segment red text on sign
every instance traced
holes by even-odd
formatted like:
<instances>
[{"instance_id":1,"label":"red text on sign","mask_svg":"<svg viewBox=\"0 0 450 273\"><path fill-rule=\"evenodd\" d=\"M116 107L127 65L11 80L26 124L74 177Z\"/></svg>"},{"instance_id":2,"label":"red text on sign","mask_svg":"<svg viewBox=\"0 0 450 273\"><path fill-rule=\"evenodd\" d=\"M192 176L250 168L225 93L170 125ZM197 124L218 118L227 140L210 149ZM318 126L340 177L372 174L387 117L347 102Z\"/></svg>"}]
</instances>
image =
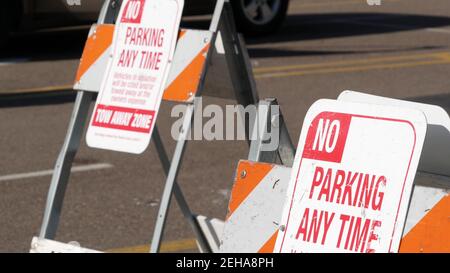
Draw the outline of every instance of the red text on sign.
<instances>
[{"instance_id":1,"label":"red text on sign","mask_svg":"<svg viewBox=\"0 0 450 273\"><path fill-rule=\"evenodd\" d=\"M307 242L317 243L320 235L320 244L324 244L327 236L328 230L332 221L334 217L335 213L331 213L327 211L319 211L314 208L310 214L310 208L306 208L305 210L300 224L296 236L298 240L300 236L302 241Z\"/></svg>"},{"instance_id":2,"label":"red text on sign","mask_svg":"<svg viewBox=\"0 0 450 273\"><path fill-rule=\"evenodd\" d=\"M165 31L161 28L154 28L136 27L128 26L126 31L125 42L126 45L133 45L153 47L162 47L164 41L164 37Z\"/></svg>"},{"instance_id":3,"label":"red text on sign","mask_svg":"<svg viewBox=\"0 0 450 273\"><path fill-rule=\"evenodd\" d=\"M331 168L325 169L319 166L316 166L309 194L309 198L327 202L341 204L356 207L362 207L377 211L381 210L384 196L384 191L386 184L386 177L382 175L372 175L359 172L345 171L340 169L336 170Z\"/></svg>"},{"instance_id":4,"label":"red text on sign","mask_svg":"<svg viewBox=\"0 0 450 273\"><path fill-rule=\"evenodd\" d=\"M128 2L126 7L125 8L121 21L123 23L132 23L139 24L141 21L143 11L145 4L145 0L132 0Z\"/></svg>"},{"instance_id":5,"label":"red text on sign","mask_svg":"<svg viewBox=\"0 0 450 273\"><path fill-rule=\"evenodd\" d=\"M98 104L94 114L94 118L92 122L92 126L130 131L146 133L150 131L154 117L154 111L111 106L102 105Z\"/></svg>"},{"instance_id":6,"label":"red text on sign","mask_svg":"<svg viewBox=\"0 0 450 273\"><path fill-rule=\"evenodd\" d=\"M302 157L317 160L336 162L341 162L342 157L351 120L351 115L338 113L322 112L314 118L308 131L304 151Z\"/></svg>"},{"instance_id":7,"label":"red text on sign","mask_svg":"<svg viewBox=\"0 0 450 273\"><path fill-rule=\"evenodd\" d=\"M336 247L356 252L373 252L373 249L370 248L371 242L378 239L376 232L376 228L381 226L381 222L377 220L364 219L360 217L343 214L340 217L341 225L339 235L337 242Z\"/></svg>"}]
</instances>

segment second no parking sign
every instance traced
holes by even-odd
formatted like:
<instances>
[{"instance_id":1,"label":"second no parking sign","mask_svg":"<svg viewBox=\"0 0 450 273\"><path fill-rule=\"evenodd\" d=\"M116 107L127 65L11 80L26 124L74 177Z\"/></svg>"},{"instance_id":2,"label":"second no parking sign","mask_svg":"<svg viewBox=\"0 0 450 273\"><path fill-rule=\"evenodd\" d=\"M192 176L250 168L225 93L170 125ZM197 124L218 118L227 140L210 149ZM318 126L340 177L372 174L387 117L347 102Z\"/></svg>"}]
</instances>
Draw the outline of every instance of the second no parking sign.
<instances>
[{"instance_id":1,"label":"second no parking sign","mask_svg":"<svg viewBox=\"0 0 450 273\"><path fill-rule=\"evenodd\" d=\"M371 104L349 103L331 100L319 100L309 109L304 122L292 171L281 223L274 252L396 252L399 246L414 179L426 131L426 122L424 114L417 110L405 108L396 108Z\"/></svg>"}]
</instances>

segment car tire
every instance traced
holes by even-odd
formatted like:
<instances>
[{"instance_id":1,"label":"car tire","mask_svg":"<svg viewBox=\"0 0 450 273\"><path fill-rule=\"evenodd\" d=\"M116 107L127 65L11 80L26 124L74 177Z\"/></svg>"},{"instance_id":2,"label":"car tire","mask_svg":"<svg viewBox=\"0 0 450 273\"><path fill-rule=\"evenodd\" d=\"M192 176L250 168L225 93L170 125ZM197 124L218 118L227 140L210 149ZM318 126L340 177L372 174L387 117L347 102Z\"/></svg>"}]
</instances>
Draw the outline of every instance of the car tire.
<instances>
[{"instance_id":1,"label":"car tire","mask_svg":"<svg viewBox=\"0 0 450 273\"><path fill-rule=\"evenodd\" d=\"M237 29L244 34L252 36L259 36L276 31L282 24L286 16L289 4L289 0L231 0L231 2L236 23Z\"/></svg>"},{"instance_id":2,"label":"car tire","mask_svg":"<svg viewBox=\"0 0 450 273\"><path fill-rule=\"evenodd\" d=\"M5 46L11 33L17 26L19 21L20 11L20 1L14 0L8 0L0 6L0 47Z\"/></svg>"}]
</instances>

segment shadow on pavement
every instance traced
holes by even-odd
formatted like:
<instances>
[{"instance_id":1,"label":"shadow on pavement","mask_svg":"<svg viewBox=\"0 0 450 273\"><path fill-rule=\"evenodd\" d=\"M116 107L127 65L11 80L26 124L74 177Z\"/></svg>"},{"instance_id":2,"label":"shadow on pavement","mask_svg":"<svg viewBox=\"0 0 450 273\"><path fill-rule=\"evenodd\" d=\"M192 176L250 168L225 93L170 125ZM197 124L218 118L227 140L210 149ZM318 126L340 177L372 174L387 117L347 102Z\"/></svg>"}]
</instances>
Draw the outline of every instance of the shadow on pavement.
<instances>
[{"instance_id":1,"label":"shadow on pavement","mask_svg":"<svg viewBox=\"0 0 450 273\"><path fill-rule=\"evenodd\" d=\"M248 44L273 43L308 40L346 37L355 36L381 34L430 28L450 26L450 17L422 15L416 14L380 13L327 13L328 14L292 15L287 17L284 27L271 36L248 39Z\"/></svg>"},{"instance_id":2,"label":"shadow on pavement","mask_svg":"<svg viewBox=\"0 0 450 273\"><path fill-rule=\"evenodd\" d=\"M0 52L0 62L3 59L28 59L28 61L41 61L52 60L73 59L77 59L81 56L89 30L88 28L83 29L69 30L58 30L46 32L26 33L14 35L10 40L7 46Z\"/></svg>"},{"instance_id":3,"label":"shadow on pavement","mask_svg":"<svg viewBox=\"0 0 450 273\"><path fill-rule=\"evenodd\" d=\"M318 39L323 39L388 33L428 28L450 26L450 17L388 13L329 13L325 14L289 15L283 27L276 33L262 37L248 37L246 41L248 45L267 44ZM88 28L66 31L54 31L37 33L19 34L12 38L8 47L0 53L0 59L25 58L33 61L67 59L76 59L80 57L83 49L84 43L88 33ZM269 49L254 49L250 48L249 52L252 57L297 56L306 55L343 54L375 52L373 50L353 52L343 48L335 51L323 50L304 51ZM181 27L207 29L209 24L209 20L198 20L192 21L184 20ZM422 48L410 48L416 50Z\"/></svg>"},{"instance_id":4,"label":"shadow on pavement","mask_svg":"<svg viewBox=\"0 0 450 273\"><path fill-rule=\"evenodd\" d=\"M259 58L270 57L279 57L319 55L357 54L380 52L394 52L427 49L436 49L440 47L429 47L393 49L381 48L377 50L372 47L367 49L361 48L356 51L347 49L342 46L338 49L320 48L312 50L299 50L287 48L251 47L260 44L274 44L284 42L301 41L363 35L371 35L437 27L444 27L450 25L450 18L437 16L381 13L329 13L324 14L292 15L287 18L284 26L278 32L268 36L255 38L251 37L247 38L247 44L250 45L249 52L250 56ZM0 62L6 59L22 58L31 61L70 59L78 59L81 55L88 32L88 27L67 31L55 31L36 33L22 34L14 36L7 48L0 53ZM54 104L72 102L77 94L73 91L58 91L39 94L32 93L24 94L0 95L0 107L15 107ZM195 21L184 21L182 27L200 28L207 29L209 24L209 20L197 20ZM443 98L435 99L437 104L450 100L446 94ZM430 100L434 103L433 98L424 97L419 99Z\"/></svg>"},{"instance_id":5,"label":"shadow on pavement","mask_svg":"<svg viewBox=\"0 0 450 273\"><path fill-rule=\"evenodd\" d=\"M70 90L63 90L59 91L55 91L36 93L24 93L16 94L0 95L0 108L24 107L31 106L51 105L56 104L71 103L75 100L76 96L76 91ZM96 101L96 96L94 96L93 101Z\"/></svg>"},{"instance_id":6,"label":"shadow on pavement","mask_svg":"<svg viewBox=\"0 0 450 273\"><path fill-rule=\"evenodd\" d=\"M413 47L398 49L384 49L376 50L372 49L368 50L356 50L358 51L350 50L303 50L271 48L252 48L248 49L250 57L257 58L282 57L307 56L311 56L318 55L322 56L331 55L347 55L356 54L379 53L393 53L413 51L422 50L434 50L443 49L443 47L433 46L429 46L425 47Z\"/></svg>"}]
</instances>

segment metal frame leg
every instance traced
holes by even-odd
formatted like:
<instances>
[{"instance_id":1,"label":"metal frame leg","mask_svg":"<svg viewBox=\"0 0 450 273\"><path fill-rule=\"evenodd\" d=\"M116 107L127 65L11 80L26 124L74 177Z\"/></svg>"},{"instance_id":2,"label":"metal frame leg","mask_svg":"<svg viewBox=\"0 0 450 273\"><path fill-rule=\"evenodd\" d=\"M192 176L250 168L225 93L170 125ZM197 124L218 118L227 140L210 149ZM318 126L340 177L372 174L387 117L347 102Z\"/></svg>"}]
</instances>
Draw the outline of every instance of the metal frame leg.
<instances>
[{"instance_id":1,"label":"metal frame leg","mask_svg":"<svg viewBox=\"0 0 450 273\"><path fill-rule=\"evenodd\" d=\"M223 41L225 51L225 55L230 73L236 98L239 104L245 106L259 103L259 99L254 78L249 56L243 38L237 34L232 13L232 9L228 0L223 0L223 6L222 17L219 25ZM283 165L292 166L295 154L295 149L288 132L285 122L280 112L279 125L279 140L278 155ZM246 125L246 135L250 136L249 120L243 120ZM266 160L272 160L273 156L266 153Z\"/></svg>"},{"instance_id":2,"label":"metal frame leg","mask_svg":"<svg viewBox=\"0 0 450 273\"><path fill-rule=\"evenodd\" d=\"M42 238L53 239L56 234L65 193L71 170L72 163L80 144L80 142L90 106L94 93L85 91L78 91L68 128L64 142L56 162L54 169L50 186L47 197L46 206L44 214L39 237ZM103 4L97 23L99 24L106 23L114 23L114 19L121 4L121 0L106 0Z\"/></svg>"},{"instance_id":3,"label":"metal frame leg","mask_svg":"<svg viewBox=\"0 0 450 273\"><path fill-rule=\"evenodd\" d=\"M262 149L267 135L270 127L270 131L278 129L273 126L271 121L274 116L272 112L271 106L277 105L276 100L274 99L263 99L258 103L257 113L253 127L252 137L250 145L249 152L248 160L260 162L276 162L278 155L276 151L263 151Z\"/></svg>"},{"instance_id":4,"label":"metal frame leg","mask_svg":"<svg viewBox=\"0 0 450 273\"><path fill-rule=\"evenodd\" d=\"M93 94L89 92L79 91L77 95L66 136L55 166L47 198L46 207L40 232L40 237L43 238L52 239L55 237L60 216L64 197L71 170L72 163L79 146Z\"/></svg>"},{"instance_id":5,"label":"metal frame leg","mask_svg":"<svg viewBox=\"0 0 450 273\"><path fill-rule=\"evenodd\" d=\"M280 163L291 168L295 155L295 149L288 132L281 110L273 112L272 106L278 106L278 101L274 98L260 100L258 108L257 119L255 122L255 126L253 126L253 137L250 146L248 159L254 161L272 163L276 163L277 159L279 159ZM269 131L272 132L272 130L278 130L279 140L278 149L274 151L263 151L262 148L266 139L266 135ZM270 131L266 129L270 127Z\"/></svg>"},{"instance_id":6,"label":"metal frame leg","mask_svg":"<svg viewBox=\"0 0 450 273\"><path fill-rule=\"evenodd\" d=\"M168 213L169 207L171 200L172 194L177 176L181 165L183 156L187 142L187 138L190 131L191 126L193 117L194 110L196 107L198 101L196 97L193 104L188 104L184 117L183 124L172 159L161 200L161 202L158 214L151 244L150 252L153 253L159 252L162 237L164 228Z\"/></svg>"},{"instance_id":7,"label":"metal frame leg","mask_svg":"<svg viewBox=\"0 0 450 273\"><path fill-rule=\"evenodd\" d=\"M93 94L89 92L79 91L75 103L65 140L57 160L52 178L40 233L41 238L53 239L55 237L63 203L64 197L70 174L72 163L79 146ZM182 160L187 141L187 136L191 127L194 110L197 106L197 100L192 104L188 105L183 122L183 129L178 140L171 163L169 160L160 136L156 128L154 134L154 141L167 178L162 197L154 232L150 251L155 253L159 251L164 228L173 192L183 214L193 229L202 250L212 251L200 227L195 215L192 213L176 180ZM255 104L259 101L249 59L242 38L236 34L232 16L232 12L229 0L218 0L210 28L211 31L217 32L218 27L220 27L223 38L227 61L231 75L237 101L244 106ZM98 23L114 21L117 6L112 5L112 1L120 5L120 1L113 1L107 0L104 5ZM280 139L286 136L282 131ZM286 155L293 150L287 149ZM202 79L206 76L204 71ZM247 137L249 132L247 128Z\"/></svg>"},{"instance_id":8,"label":"metal frame leg","mask_svg":"<svg viewBox=\"0 0 450 273\"><path fill-rule=\"evenodd\" d=\"M175 198L184 217L186 218L195 234L198 242L202 250L206 252L211 252L210 247L197 221L195 216L190 209L188 204L184 197L184 195L177 181L174 179L174 186L173 191ZM156 147L158 154L166 176L169 174L170 168L171 165L163 143L160 135L157 126L155 126L152 138Z\"/></svg>"},{"instance_id":9,"label":"metal frame leg","mask_svg":"<svg viewBox=\"0 0 450 273\"><path fill-rule=\"evenodd\" d=\"M288 167L292 167L295 157L296 149L293 143L292 142L291 138L282 114L280 109L279 124L279 139L278 154L282 164Z\"/></svg>"},{"instance_id":10,"label":"metal frame leg","mask_svg":"<svg viewBox=\"0 0 450 273\"><path fill-rule=\"evenodd\" d=\"M229 0L225 0L223 6L219 28L221 33L227 64L236 98L239 104L243 105L244 107L251 104L256 104L260 101L256 89L256 85L247 50L246 51L245 43L240 35L237 33L234 22L231 5Z\"/></svg>"},{"instance_id":11,"label":"metal frame leg","mask_svg":"<svg viewBox=\"0 0 450 273\"><path fill-rule=\"evenodd\" d=\"M188 105L183 122L183 130L179 136L171 163L168 159L160 138L159 131L153 134L156 147L167 176L166 182L161 200L150 249L151 253L159 252L165 224L173 191L183 213L191 225L196 235L201 249L206 252L211 252L211 249L194 215L190 210L176 180L181 163L187 139L188 134L192 124L193 114L197 104L197 99L195 99L193 104ZM210 43L214 44L217 30L219 26L223 10L225 0L217 0L215 9L209 31L215 32ZM203 86L207 68L205 67L197 95L200 96Z\"/></svg>"}]
</instances>

